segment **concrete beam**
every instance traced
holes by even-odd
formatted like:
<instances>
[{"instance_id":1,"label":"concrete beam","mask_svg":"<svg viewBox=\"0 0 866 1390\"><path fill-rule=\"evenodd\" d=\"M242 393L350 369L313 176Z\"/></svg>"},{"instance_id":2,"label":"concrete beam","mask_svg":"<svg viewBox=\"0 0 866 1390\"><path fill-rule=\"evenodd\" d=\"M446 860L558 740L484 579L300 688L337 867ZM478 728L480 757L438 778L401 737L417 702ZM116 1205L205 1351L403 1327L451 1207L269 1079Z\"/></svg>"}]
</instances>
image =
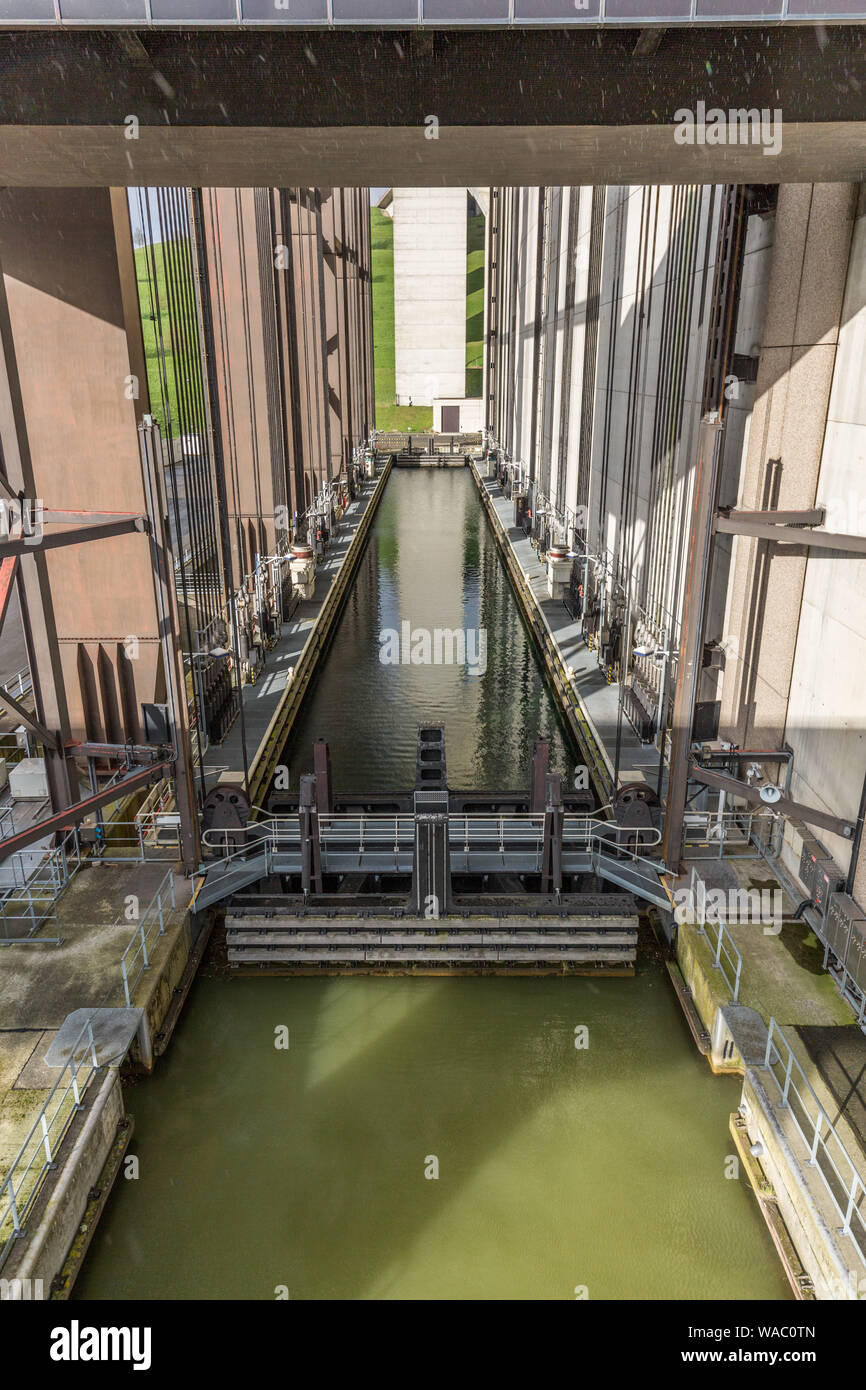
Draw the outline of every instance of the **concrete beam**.
<instances>
[{"instance_id":1,"label":"concrete beam","mask_svg":"<svg viewBox=\"0 0 866 1390\"><path fill-rule=\"evenodd\" d=\"M26 538L0 545L0 554L19 553L26 557L20 568L30 662L40 723L60 734L62 743L81 737L116 742L139 738L139 703L160 698L159 635L149 546L143 538L144 494L135 433L136 409L147 402L147 377L129 345L141 332L134 281L124 298L120 267L125 246L130 276L134 268L125 191L113 198L108 188L80 190L10 189L0 190L0 333L6 389L0 389L0 414L7 481L18 497L48 500L47 517L64 518L54 535L44 534L39 545L26 545ZM77 784L66 791L62 782L75 780L74 763L48 772L55 811L77 801ZM128 660L123 644L128 634L138 640L138 659ZM139 400L130 399L129 376L138 379Z\"/></svg>"},{"instance_id":2,"label":"concrete beam","mask_svg":"<svg viewBox=\"0 0 866 1390\"><path fill-rule=\"evenodd\" d=\"M3 559L0 563L0 629L2 629L11 596L14 589L19 560L15 555Z\"/></svg>"},{"instance_id":3,"label":"concrete beam","mask_svg":"<svg viewBox=\"0 0 866 1390\"><path fill-rule=\"evenodd\" d=\"M6 187L126 186L172 184L198 186L204 181L224 187L365 186L379 183L407 187L582 185L856 181L862 176L866 119L804 124L785 119L781 152L767 159L760 145L689 146L676 143L674 125L440 125L438 140L424 140L424 125L394 128L381 125L288 128L204 126L195 128L143 125L135 142L125 142L121 131L95 126L22 126L0 123L0 168Z\"/></svg>"},{"instance_id":4,"label":"concrete beam","mask_svg":"<svg viewBox=\"0 0 866 1390\"><path fill-rule=\"evenodd\" d=\"M856 190L854 184L794 184L781 187L775 219L770 279L759 371L740 494L743 511L816 509L819 474L851 244ZM729 591L729 631L737 646L725 669L720 726L724 735L740 746L779 747L785 739L789 697L810 534L804 531L791 538L798 548L767 546L777 535L741 535L735 548Z\"/></svg>"},{"instance_id":5,"label":"concrete beam","mask_svg":"<svg viewBox=\"0 0 866 1390\"><path fill-rule=\"evenodd\" d=\"M750 182L860 179L866 118L866 84L853 89L849 75L863 64L866 38L862 26L825 26L820 51L811 26L668 28L657 52L636 59L634 25L610 32L548 27L480 32L469 28L425 33L420 44L405 32L233 29L230 35L186 29L147 31L147 55L125 52L115 32L19 32L4 38L6 82L0 94L0 166L3 184L173 184L237 186L488 186L702 182ZM784 120L782 150L769 159L761 146L687 146L674 142L674 113L694 109L700 99L710 108L781 110ZM426 118L438 117L438 139L427 139ZM821 81L805 82L802 74L819 62ZM130 115L138 122L135 138L128 138Z\"/></svg>"},{"instance_id":6,"label":"concrete beam","mask_svg":"<svg viewBox=\"0 0 866 1390\"><path fill-rule=\"evenodd\" d=\"M793 511L731 509L720 514L729 522L761 522L794 526L821 526L825 518L825 509L821 507L809 510Z\"/></svg>"}]
</instances>

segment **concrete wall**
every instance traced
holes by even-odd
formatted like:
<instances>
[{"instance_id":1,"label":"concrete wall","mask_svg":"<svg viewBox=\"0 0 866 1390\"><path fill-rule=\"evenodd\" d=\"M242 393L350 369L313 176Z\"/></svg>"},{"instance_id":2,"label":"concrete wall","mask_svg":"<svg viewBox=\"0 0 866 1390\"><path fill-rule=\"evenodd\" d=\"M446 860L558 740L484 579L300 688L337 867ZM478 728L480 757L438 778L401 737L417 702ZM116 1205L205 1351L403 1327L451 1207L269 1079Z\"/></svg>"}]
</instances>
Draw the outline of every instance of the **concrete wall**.
<instances>
[{"instance_id":1,"label":"concrete wall","mask_svg":"<svg viewBox=\"0 0 866 1390\"><path fill-rule=\"evenodd\" d=\"M840 1235L839 1216L804 1157L798 1160L793 1133L781 1123L786 1111L777 1108L776 1098L764 1087L764 1072L748 1066L745 1073L743 1105L748 1136L752 1144L761 1144L760 1164L773 1188L781 1215L799 1257L812 1282L817 1299L839 1301L856 1300L862 1297L862 1268L850 1238Z\"/></svg>"},{"instance_id":2,"label":"concrete wall","mask_svg":"<svg viewBox=\"0 0 866 1390\"><path fill-rule=\"evenodd\" d=\"M400 404L430 405L435 397L465 396L467 212L467 189L423 188L395 188L393 192L396 403Z\"/></svg>"},{"instance_id":3,"label":"concrete wall","mask_svg":"<svg viewBox=\"0 0 866 1390\"><path fill-rule=\"evenodd\" d=\"M586 508L572 532L600 561L591 565L589 595L603 600L603 618L624 614L629 594L636 623L631 637L677 647L684 600L693 485L725 187L492 188L488 224L488 337L485 362L485 422L510 458L523 461L540 494L566 516ZM776 199L758 200L745 218L741 284L725 398L719 506L798 509L824 505L830 530L866 535L866 389L861 368L866 341L866 202L847 184L782 185ZM721 733L745 748L794 748L793 798L849 820L856 821L866 770L866 723L861 695L866 677L866 631L862 614L866 561L842 554L719 535L714 544L704 637L724 648L723 666L702 672L697 699L717 703ZM631 672L657 697L662 665L636 658ZM850 862L850 840L823 836L843 872ZM796 871L800 837L788 829L786 860ZM866 894L866 860L856 879L860 902ZM677 675L674 656L669 674L668 697Z\"/></svg>"},{"instance_id":4,"label":"concrete wall","mask_svg":"<svg viewBox=\"0 0 866 1390\"><path fill-rule=\"evenodd\" d=\"M0 199L0 430L4 471L14 486L53 509L142 512L145 505L136 427L138 412L147 409L147 388L132 266L131 234L125 194L113 195L108 189L49 190L3 189ZM140 741L139 703L160 697L160 654L150 546L147 537L139 533L23 557L21 569L31 623L29 654L35 677L38 711L50 729L60 728L66 737ZM128 660L123 643L130 634L138 639L138 657ZM130 387L130 376L137 377L137 399Z\"/></svg>"},{"instance_id":5,"label":"concrete wall","mask_svg":"<svg viewBox=\"0 0 866 1390\"><path fill-rule=\"evenodd\" d=\"M832 551L811 551L806 562L786 723L786 737L795 752L792 792L795 798L855 822L866 770L866 624L863 617L866 592L866 558ZM817 504L826 508L826 526L830 531L866 536L866 212L862 195L853 231L817 485ZM821 831L819 836L840 866L847 870L851 852L850 841ZM854 890L859 902L866 903L866 859L861 858ZM789 860L793 868L797 846L793 843Z\"/></svg>"},{"instance_id":6,"label":"concrete wall","mask_svg":"<svg viewBox=\"0 0 866 1390\"><path fill-rule=\"evenodd\" d=\"M252 189L203 189L205 247L217 350L210 373L219 401L219 420L228 499L234 587L239 587L245 574L251 573L257 556L272 553L275 547L274 509L288 504L283 411L278 390L272 240L268 191Z\"/></svg>"},{"instance_id":7,"label":"concrete wall","mask_svg":"<svg viewBox=\"0 0 866 1390\"><path fill-rule=\"evenodd\" d=\"M809 508L814 505L834 366L851 236L851 187L846 185L789 185L781 187L775 219L769 288L755 403L739 496L743 508ZM795 547L774 547L766 542L739 537L729 600L730 626L736 645L726 666L722 710L723 728L742 746L758 748L778 747L785 731L796 636L807 554Z\"/></svg>"},{"instance_id":8,"label":"concrete wall","mask_svg":"<svg viewBox=\"0 0 866 1390\"><path fill-rule=\"evenodd\" d=\"M496 304L487 299L494 363L487 371L487 423L511 456L524 462L542 494L566 516L587 509L569 535L607 558L607 576L632 593L642 633L677 640L685 579L684 558L699 419L721 197L720 189L691 185L673 188L634 187L496 190L489 230L488 262L495 262L498 278ZM732 432L727 452L737 474L743 434L742 424ZM638 663L646 684L657 691L661 670L657 662ZM721 629L724 612L724 588L714 620Z\"/></svg>"},{"instance_id":9,"label":"concrete wall","mask_svg":"<svg viewBox=\"0 0 866 1390\"><path fill-rule=\"evenodd\" d=\"M436 399L433 403L433 430L442 433L442 406L457 406L459 410L459 433L481 431L484 421L484 410L483 401L479 398L454 397L449 399Z\"/></svg>"},{"instance_id":10,"label":"concrete wall","mask_svg":"<svg viewBox=\"0 0 866 1390\"><path fill-rule=\"evenodd\" d=\"M370 293L369 196L368 189L242 189L203 190L203 234L213 319L214 354L209 368L217 396L230 526L234 586L252 571L256 555L272 554L285 535L275 521L288 511L305 510L325 480L336 476L351 463L353 449L367 436L372 423L372 317Z\"/></svg>"}]
</instances>

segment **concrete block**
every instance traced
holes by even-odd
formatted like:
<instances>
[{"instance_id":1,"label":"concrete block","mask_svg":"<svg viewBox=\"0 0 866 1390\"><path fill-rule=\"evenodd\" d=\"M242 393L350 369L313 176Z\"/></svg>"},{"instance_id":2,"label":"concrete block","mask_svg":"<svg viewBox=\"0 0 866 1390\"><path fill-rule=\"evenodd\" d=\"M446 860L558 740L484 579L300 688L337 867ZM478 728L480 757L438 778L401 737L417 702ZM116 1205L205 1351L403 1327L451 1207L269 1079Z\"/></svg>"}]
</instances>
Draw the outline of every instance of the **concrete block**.
<instances>
[{"instance_id":1,"label":"concrete block","mask_svg":"<svg viewBox=\"0 0 866 1390\"><path fill-rule=\"evenodd\" d=\"M293 559L290 566L292 575L293 585L298 591L302 599L309 600L315 596L315 562L311 559Z\"/></svg>"},{"instance_id":2,"label":"concrete block","mask_svg":"<svg viewBox=\"0 0 866 1390\"><path fill-rule=\"evenodd\" d=\"M47 799L49 795L44 759L36 758L24 758L9 773L9 786L15 800L20 801L30 800L40 801Z\"/></svg>"}]
</instances>

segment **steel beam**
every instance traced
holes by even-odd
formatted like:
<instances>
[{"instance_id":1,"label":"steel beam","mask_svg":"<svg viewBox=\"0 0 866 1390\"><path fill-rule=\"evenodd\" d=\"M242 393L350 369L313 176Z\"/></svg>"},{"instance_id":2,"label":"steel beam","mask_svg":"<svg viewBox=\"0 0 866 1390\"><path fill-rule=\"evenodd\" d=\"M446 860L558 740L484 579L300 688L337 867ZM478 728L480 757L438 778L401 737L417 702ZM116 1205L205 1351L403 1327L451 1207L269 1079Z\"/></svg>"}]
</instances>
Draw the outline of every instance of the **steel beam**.
<instances>
[{"instance_id":1,"label":"steel beam","mask_svg":"<svg viewBox=\"0 0 866 1390\"><path fill-rule=\"evenodd\" d=\"M299 820L301 835L302 859L301 857L302 887L305 896L310 893L321 894L323 888L322 879L322 851L317 804L315 775L305 775L300 778L300 797Z\"/></svg>"},{"instance_id":2,"label":"steel beam","mask_svg":"<svg viewBox=\"0 0 866 1390\"><path fill-rule=\"evenodd\" d=\"M805 526L819 526L823 524L826 515L824 507L810 510L758 510L730 508L720 512L720 518L739 523L764 522L776 525Z\"/></svg>"},{"instance_id":3,"label":"steel beam","mask_svg":"<svg viewBox=\"0 0 866 1390\"><path fill-rule=\"evenodd\" d=\"M714 413L703 418L700 426L691 524L686 562L685 595L671 735L670 771L667 792L663 857L672 872L678 871L681 857L685 807L689 774L690 748L696 695L702 664L704 618L712 537L712 520L716 496L722 433L722 424Z\"/></svg>"},{"instance_id":4,"label":"steel beam","mask_svg":"<svg viewBox=\"0 0 866 1390\"><path fill-rule=\"evenodd\" d=\"M536 739L532 758L530 808L532 813L543 814L545 810L545 791L549 765L550 743L549 739L540 737Z\"/></svg>"},{"instance_id":5,"label":"steel beam","mask_svg":"<svg viewBox=\"0 0 866 1390\"><path fill-rule=\"evenodd\" d=\"M57 729L62 740L70 735L69 714L47 561L41 551L30 548L34 563L23 567L16 562L14 578L17 586L28 661L31 673L36 714L42 724ZM5 278L0 265L0 410L13 426L3 437L3 468L0 485L12 500L39 495L24 408L24 398ZM58 812L78 800L78 778L75 764L47 746L45 768L53 812Z\"/></svg>"},{"instance_id":6,"label":"steel beam","mask_svg":"<svg viewBox=\"0 0 866 1390\"><path fill-rule=\"evenodd\" d=\"M866 554L866 537L804 529L789 525L776 525L758 521L738 520L733 513L730 517L717 516L714 520L714 530L719 533L741 535L774 542L840 551L855 554Z\"/></svg>"},{"instance_id":7,"label":"steel beam","mask_svg":"<svg viewBox=\"0 0 866 1390\"><path fill-rule=\"evenodd\" d=\"M136 772L119 782L15 834L0 841L0 862L19 849L23 849L55 833L70 829L76 824L101 807L117 801L151 781L159 780L157 774L168 775L173 765L167 761Z\"/></svg>"},{"instance_id":8,"label":"steel beam","mask_svg":"<svg viewBox=\"0 0 866 1390\"><path fill-rule=\"evenodd\" d=\"M17 572L18 560L17 556L9 556L0 561L0 629L5 619L10 599L15 586L15 581Z\"/></svg>"},{"instance_id":9,"label":"steel beam","mask_svg":"<svg viewBox=\"0 0 866 1390\"><path fill-rule=\"evenodd\" d=\"M331 815L333 811L333 790L329 749L327 741L320 738L314 742L314 770L316 793L316 806L320 815Z\"/></svg>"},{"instance_id":10,"label":"steel beam","mask_svg":"<svg viewBox=\"0 0 866 1390\"><path fill-rule=\"evenodd\" d=\"M187 873L192 873L200 861L200 829L195 797L188 731L186 694L180 661L173 560L168 534L162 462L162 449L159 429L148 415L139 427L139 443L146 502L150 524L149 530L163 667L171 728L177 808L181 819L181 841L184 866Z\"/></svg>"},{"instance_id":11,"label":"steel beam","mask_svg":"<svg viewBox=\"0 0 866 1390\"><path fill-rule=\"evenodd\" d=\"M60 749L59 741L54 734L50 733L29 711L10 695L4 688L0 685L0 703L4 704L17 718L37 736L40 741L56 751Z\"/></svg>"},{"instance_id":12,"label":"steel beam","mask_svg":"<svg viewBox=\"0 0 866 1390\"><path fill-rule=\"evenodd\" d=\"M104 522L124 521L138 518L145 524L141 529L146 529L147 519L142 514L125 511L107 511L99 509L58 509L42 507L42 521L47 524L77 525L81 526Z\"/></svg>"},{"instance_id":13,"label":"steel beam","mask_svg":"<svg viewBox=\"0 0 866 1390\"><path fill-rule=\"evenodd\" d=\"M125 756L140 761L149 761L154 759L157 751L157 745L148 745L80 742L71 741L67 746L67 750L71 755L92 758L109 758Z\"/></svg>"},{"instance_id":14,"label":"steel beam","mask_svg":"<svg viewBox=\"0 0 866 1390\"><path fill-rule=\"evenodd\" d=\"M22 537L0 541L0 558L34 553L71 545L76 545L133 532L147 533L148 527L147 519L139 515L132 515L107 521L102 521L91 525L77 526L67 531L44 534L38 539Z\"/></svg>"},{"instance_id":15,"label":"steel beam","mask_svg":"<svg viewBox=\"0 0 866 1390\"><path fill-rule=\"evenodd\" d=\"M690 779L739 797L749 802L820 827L848 839L852 838L855 828L853 823L784 797L771 803L764 801L758 788L740 781L732 776L704 768L692 762L689 769Z\"/></svg>"}]
</instances>

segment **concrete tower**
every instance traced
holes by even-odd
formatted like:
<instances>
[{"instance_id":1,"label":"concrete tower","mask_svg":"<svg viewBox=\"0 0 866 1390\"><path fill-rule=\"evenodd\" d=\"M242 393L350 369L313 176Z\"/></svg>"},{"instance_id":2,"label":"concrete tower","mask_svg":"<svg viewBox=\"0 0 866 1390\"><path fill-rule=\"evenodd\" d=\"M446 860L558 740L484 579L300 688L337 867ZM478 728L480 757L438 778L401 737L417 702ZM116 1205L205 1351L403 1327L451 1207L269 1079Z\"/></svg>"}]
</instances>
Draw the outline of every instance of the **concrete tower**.
<instances>
[{"instance_id":1,"label":"concrete tower","mask_svg":"<svg viewBox=\"0 0 866 1390\"><path fill-rule=\"evenodd\" d=\"M398 404L431 405L435 398L465 396L466 344L467 189L463 188L394 188L391 209L394 225L394 285L396 398Z\"/></svg>"}]
</instances>

